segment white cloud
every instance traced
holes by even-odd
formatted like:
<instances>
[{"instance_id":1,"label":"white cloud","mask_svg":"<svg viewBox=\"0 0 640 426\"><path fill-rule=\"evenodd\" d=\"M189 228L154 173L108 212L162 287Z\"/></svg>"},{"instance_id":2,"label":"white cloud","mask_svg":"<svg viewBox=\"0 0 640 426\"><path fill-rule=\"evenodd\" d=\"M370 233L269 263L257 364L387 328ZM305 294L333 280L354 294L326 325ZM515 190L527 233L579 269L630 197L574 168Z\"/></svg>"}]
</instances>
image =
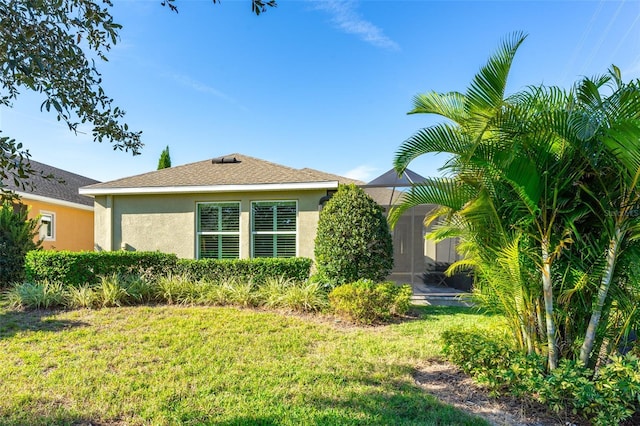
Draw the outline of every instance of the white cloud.
<instances>
[{"instance_id":1,"label":"white cloud","mask_svg":"<svg viewBox=\"0 0 640 426\"><path fill-rule=\"evenodd\" d=\"M371 166L365 165L361 165L342 174L344 176L353 179L362 180L360 181L368 182L372 180L373 178L378 177L374 174L379 170L376 168Z\"/></svg>"},{"instance_id":2,"label":"white cloud","mask_svg":"<svg viewBox=\"0 0 640 426\"><path fill-rule=\"evenodd\" d=\"M185 75L179 74L173 74L169 76L178 83L186 87L199 92L211 95L229 102L234 104L247 111L247 108L242 105L236 100L230 96L219 90L213 87L193 79Z\"/></svg>"},{"instance_id":3,"label":"white cloud","mask_svg":"<svg viewBox=\"0 0 640 426\"><path fill-rule=\"evenodd\" d=\"M383 30L372 23L362 18L356 9L354 1L348 0L318 0L314 2L317 8L330 14L333 23L341 30L348 34L353 34L362 40L375 46L386 49L395 50L399 50L399 45L394 41L384 34Z\"/></svg>"}]
</instances>

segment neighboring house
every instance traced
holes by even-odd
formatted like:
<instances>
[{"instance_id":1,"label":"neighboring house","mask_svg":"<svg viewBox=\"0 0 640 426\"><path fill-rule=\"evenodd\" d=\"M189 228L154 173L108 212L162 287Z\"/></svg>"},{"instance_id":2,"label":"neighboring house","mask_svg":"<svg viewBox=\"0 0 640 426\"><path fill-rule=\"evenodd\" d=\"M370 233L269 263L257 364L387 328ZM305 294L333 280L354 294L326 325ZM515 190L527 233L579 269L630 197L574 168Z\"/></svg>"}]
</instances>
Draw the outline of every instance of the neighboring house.
<instances>
[{"instance_id":1,"label":"neighboring house","mask_svg":"<svg viewBox=\"0 0 640 426\"><path fill-rule=\"evenodd\" d=\"M85 250L94 250L94 230L93 199L84 195L80 195L78 191L80 187L98 183L98 181L41 163L29 159L30 166L36 173L27 180L28 184L24 189L18 186L10 179L4 180L3 185L20 196L22 202L29 210L28 218L40 217L40 237L43 241L41 246L45 249L78 251Z\"/></svg>"},{"instance_id":2,"label":"neighboring house","mask_svg":"<svg viewBox=\"0 0 640 426\"><path fill-rule=\"evenodd\" d=\"M384 187L369 188L363 182L311 169L295 169L240 154L231 155L174 167L81 188L80 194L93 196L95 200L95 242L97 250L155 250L177 254L180 258L229 258L314 256L314 243L320 209L341 184L354 183L363 187L367 193L386 209L397 202L400 192ZM394 231L395 260L396 264L391 278L407 281L423 275L429 260L452 261L447 251L424 239L425 230L423 224L425 213L434 206L420 206L403 217Z\"/></svg>"}]
</instances>

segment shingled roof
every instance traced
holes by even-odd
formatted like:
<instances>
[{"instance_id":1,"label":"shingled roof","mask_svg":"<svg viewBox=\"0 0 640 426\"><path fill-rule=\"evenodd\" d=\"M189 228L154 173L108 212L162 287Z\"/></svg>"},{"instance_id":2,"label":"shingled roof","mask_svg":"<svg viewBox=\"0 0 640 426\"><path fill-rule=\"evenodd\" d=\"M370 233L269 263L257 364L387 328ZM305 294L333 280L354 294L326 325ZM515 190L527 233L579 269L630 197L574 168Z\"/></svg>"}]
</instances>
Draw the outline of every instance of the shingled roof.
<instances>
[{"instance_id":1,"label":"shingled roof","mask_svg":"<svg viewBox=\"0 0 640 426\"><path fill-rule=\"evenodd\" d=\"M132 194L176 192L189 192L261 189L298 188L334 188L339 183L353 183L351 179L329 174L311 169L296 169L237 153L208 160L172 167L81 188L81 193L92 195L116 193L124 194L128 193Z\"/></svg>"},{"instance_id":2,"label":"shingled roof","mask_svg":"<svg viewBox=\"0 0 640 426\"><path fill-rule=\"evenodd\" d=\"M99 183L99 181L32 160L28 160L30 166L36 173L26 181L27 184L25 188L16 186L12 179L4 179L2 182L4 187L25 196L32 195L54 199L93 207L93 199L84 195L79 195L79 188L85 186ZM45 178L52 175L52 178Z\"/></svg>"}]
</instances>

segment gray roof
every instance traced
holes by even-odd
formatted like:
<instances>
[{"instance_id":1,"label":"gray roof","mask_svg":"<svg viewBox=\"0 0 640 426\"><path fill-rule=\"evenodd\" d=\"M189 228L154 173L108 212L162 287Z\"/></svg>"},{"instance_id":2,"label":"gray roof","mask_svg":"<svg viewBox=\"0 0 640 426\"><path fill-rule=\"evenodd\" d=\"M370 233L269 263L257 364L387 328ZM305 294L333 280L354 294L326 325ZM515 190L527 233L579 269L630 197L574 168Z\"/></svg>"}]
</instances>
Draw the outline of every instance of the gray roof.
<instances>
[{"instance_id":1,"label":"gray roof","mask_svg":"<svg viewBox=\"0 0 640 426\"><path fill-rule=\"evenodd\" d=\"M37 173L26 180L27 186L24 188L15 185L12 178L4 179L2 182L5 187L16 192L27 193L49 198L80 204L89 206L93 206L93 198L79 194L77 190L81 187L98 183L99 181L32 160L28 161L32 169ZM52 178L45 178L52 175Z\"/></svg>"},{"instance_id":2,"label":"gray roof","mask_svg":"<svg viewBox=\"0 0 640 426\"><path fill-rule=\"evenodd\" d=\"M246 185L324 182L337 181L341 183L350 183L354 180L310 169L296 169L241 154L235 153L207 160L154 171L142 174L88 186L84 190L89 192L97 189L102 190L132 188L189 187L193 187L221 185Z\"/></svg>"},{"instance_id":3,"label":"gray roof","mask_svg":"<svg viewBox=\"0 0 640 426\"><path fill-rule=\"evenodd\" d=\"M426 178L408 169L407 169L399 176L395 169L391 169L373 180L367 183L365 187L408 187L414 184L424 182Z\"/></svg>"}]
</instances>

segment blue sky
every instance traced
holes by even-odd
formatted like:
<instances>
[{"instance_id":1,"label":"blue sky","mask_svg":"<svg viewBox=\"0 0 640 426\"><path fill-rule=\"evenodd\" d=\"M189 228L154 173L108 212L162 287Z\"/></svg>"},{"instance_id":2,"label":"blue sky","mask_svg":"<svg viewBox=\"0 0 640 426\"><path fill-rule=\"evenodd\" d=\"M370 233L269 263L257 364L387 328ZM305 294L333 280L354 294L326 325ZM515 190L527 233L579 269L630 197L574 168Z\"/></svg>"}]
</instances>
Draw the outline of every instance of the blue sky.
<instances>
[{"instance_id":1,"label":"blue sky","mask_svg":"<svg viewBox=\"0 0 640 426\"><path fill-rule=\"evenodd\" d=\"M169 145L173 166L237 152L297 168L308 167L369 181L391 168L395 150L416 130L434 123L436 118L423 115L407 115L413 95L428 91L464 90L477 70L508 33L519 30L530 34L518 53L510 80L510 93L531 84L570 86L578 77L604 73L612 63L620 67L625 80L640 77L640 1L397 1L279 0L278 7L256 18L250 11L250 0L226 0L215 6L208 0L177 0L179 15L160 6L160 0L116 0L111 10L116 22L123 24L120 41L110 53L108 63L99 64L107 93L127 112L126 120L132 128L143 130L144 154L135 157L91 141L90 133L74 135L51 114L38 110L42 99L25 92L11 109L0 109L0 130L27 146L35 160L103 181L155 170L161 150ZM425 176L436 175L443 159L439 156L417 159L409 168Z\"/></svg>"}]
</instances>

